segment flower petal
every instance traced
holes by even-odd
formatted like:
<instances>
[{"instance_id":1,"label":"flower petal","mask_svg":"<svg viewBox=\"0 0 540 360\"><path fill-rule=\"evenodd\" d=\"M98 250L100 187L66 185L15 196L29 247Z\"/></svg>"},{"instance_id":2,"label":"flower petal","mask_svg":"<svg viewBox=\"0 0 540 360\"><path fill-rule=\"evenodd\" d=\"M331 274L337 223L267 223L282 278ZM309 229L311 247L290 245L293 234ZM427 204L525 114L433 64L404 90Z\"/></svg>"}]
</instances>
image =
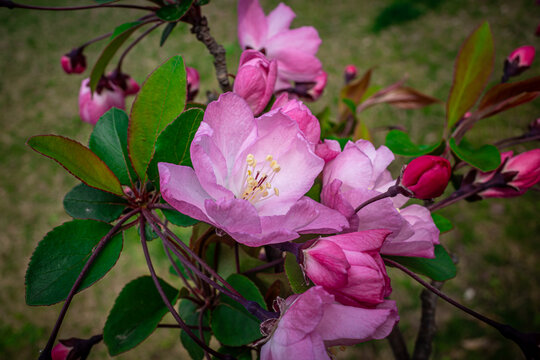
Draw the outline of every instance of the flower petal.
<instances>
[{"instance_id":1,"label":"flower petal","mask_svg":"<svg viewBox=\"0 0 540 360\"><path fill-rule=\"evenodd\" d=\"M258 0L239 0L238 5L238 36L240 45L243 49L250 48L257 50L264 48L267 36L267 20L262 8L261 7Z\"/></svg>"},{"instance_id":2,"label":"flower petal","mask_svg":"<svg viewBox=\"0 0 540 360\"><path fill-rule=\"evenodd\" d=\"M209 216L217 227L225 231L238 241L242 242L240 237L244 234L261 234L261 225L259 217L255 208L248 201L234 198L226 200L224 199L215 201L211 200L205 200L205 208Z\"/></svg>"},{"instance_id":3,"label":"flower petal","mask_svg":"<svg viewBox=\"0 0 540 360\"><path fill-rule=\"evenodd\" d=\"M296 16L290 7L282 3L280 3L267 17L268 30L267 37L270 38L279 33L285 31L289 29L291 23Z\"/></svg>"},{"instance_id":4,"label":"flower petal","mask_svg":"<svg viewBox=\"0 0 540 360\"><path fill-rule=\"evenodd\" d=\"M266 50L269 57L274 59L274 55L288 49L294 49L304 54L315 56L322 41L321 40L316 29L310 26L306 26L290 30L282 31L271 37L269 35L266 45Z\"/></svg>"}]
</instances>

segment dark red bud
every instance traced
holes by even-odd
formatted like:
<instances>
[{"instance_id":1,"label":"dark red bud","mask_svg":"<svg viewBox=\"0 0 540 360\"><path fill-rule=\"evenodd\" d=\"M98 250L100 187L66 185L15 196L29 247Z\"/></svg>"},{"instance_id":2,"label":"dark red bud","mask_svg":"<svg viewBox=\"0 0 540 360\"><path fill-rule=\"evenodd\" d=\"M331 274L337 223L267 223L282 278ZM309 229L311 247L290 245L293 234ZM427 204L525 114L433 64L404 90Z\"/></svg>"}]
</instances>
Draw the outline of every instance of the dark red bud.
<instances>
[{"instance_id":1,"label":"dark red bud","mask_svg":"<svg viewBox=\"0 0 540 360\"><path fill-rule=\"evenodd\" d=\"M438 156L424 155L413 160L408 164L403 173L401 185L413 192L415 197L421 199L430 199L440 196L444 191L449 181L451 174L451 166L448 160Z\"/></svg>"}]
</instances>

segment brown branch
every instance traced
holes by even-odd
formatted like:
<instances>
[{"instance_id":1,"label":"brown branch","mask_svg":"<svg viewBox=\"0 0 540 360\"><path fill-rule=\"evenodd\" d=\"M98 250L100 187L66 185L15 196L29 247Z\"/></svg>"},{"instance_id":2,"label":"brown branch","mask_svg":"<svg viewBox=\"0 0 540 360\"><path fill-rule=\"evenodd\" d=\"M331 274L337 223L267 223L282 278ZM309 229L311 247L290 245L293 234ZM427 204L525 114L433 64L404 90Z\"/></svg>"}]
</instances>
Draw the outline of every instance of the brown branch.
<instances>
[{"instance_id":1,"label":"brown branch","mask_svg":"<svg viewBox=\"0 0 540 360\"><path fill-rule=\"evenodd\" d=\"M425 289L421 292L422 311L420 325L416 341L412 360L428 360L432 351L432 344L436 331L436 325L435 321L437 300L437 295L429 290ZM440 290L444 283L440 282L432 281L431 285Z\"/></svg>"},{"instance_id":2,"label":"brown branch","mask_svg":"<svg viewBox=\"0 0 540 360\"><path fill-rule=\"evenodd\" d=\"M396 323L392 331L387 338L390 344L393 353L396 360L409 360L410 356L405 342L402 334L397 323Z\"/></svg>"}]
</instances>

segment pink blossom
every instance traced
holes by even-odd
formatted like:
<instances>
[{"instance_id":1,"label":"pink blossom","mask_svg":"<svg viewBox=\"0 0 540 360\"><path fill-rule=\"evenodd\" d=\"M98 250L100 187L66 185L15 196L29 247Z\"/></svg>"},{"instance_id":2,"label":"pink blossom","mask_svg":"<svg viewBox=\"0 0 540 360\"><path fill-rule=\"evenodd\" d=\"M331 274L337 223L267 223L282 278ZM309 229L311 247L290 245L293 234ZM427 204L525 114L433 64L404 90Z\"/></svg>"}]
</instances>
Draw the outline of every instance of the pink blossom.
<instances>
[{"instance_id":1,"label":"pink blossom","mask_svg":"<svg viewBox=\"0 0 540 360\"><path fill-rule=\"evenodd\" d=\"M412 160L406 167L403 173L401 184L409 190L413 192L414 196L419 199L429 199L441 196L448 184L452 171L449 161L442 157L429 155L424 155Z\"/></svg>"},{"instance_id":2,"label":"pink blossom","mask_svg":"<svg viewBox=\"0 0 540 360\"><path fill-rule=\"evenodd\" d=\"M297 99L289 99L288 93L283 93L277 98L272 107L272 110L277 109L281 109L281 112L289 117L298 123L300 129L303 133L308 141L315 146L320 140L320 125L318 120L311 112L307 106Z\"/></svg>"},{"instance_id":3,"label":"pink blossom","mask_svg":"<svg viewBox=\"0 0 540 360\"><path fill-rule=\"evenodd\" d=\"M522 195L530 188L540 182L540 149L534 149L515 156L512 151L501 154L502 164L500 168L494 171L486 173L480 173L476 175L475 184L483 183L491 180L496 173L501 173L509 186L510 187L498 187L490 188L478 194L483 197L513 197Z\"/></svg>"},{"instance_id":4,"label":"pink blossom","mask_svg":"<svg viewBox=\"0 0 540 360\"><path fill-rule=\"evenodd\" d=\"M318 99L322 94L326 86L327 82L328 75L325 71L321 71L315 78L313 82L315 82L313 86L307 90L307 94L308 94L310 99L314 101Z\"/></svg>"},{"instance_id":5,"label":"pink blossom","mask_svg":"<svg viewBox=\"0 0 540 360\"><path fill-rule=\"evenodd\" d=\"M51 352L52 360L67 360L68 356L72 350L74 348L66 346L60 342L58 344L54 346Z\"/></svg>"},{"instance_id":6,"label":"pink blossom","mask_svg":"<svg viewBox=\"0 0 540 360\"><path fill-rule=\"evenodd\" d=\"M360 232L355 232L327 237L318 239L308 248L303 251L304 260L303 265L306 275L317 285L323 286L326 291L334 295L337 301L345 305L354 306L376 305L383 302L385 297L391 293L390 280L387 275L384 263L379 253L385 239L391 233L386 230L368 230Z\"/></svg>"},{"instance_id":7,"label":"pink blossom","mask_svg":"<svg viewBox=\"0 0 540 360\"><path fill-rule=\"evenodd\" d=\"M276 59L278 63L278 77L280 81L276 84L276 90L280 82L313 82L321 71L321 64L315 55L321 42L317 32L313 27L302 27L295 29L289 29L291 23L296 15L289 7L281 3L267 16L263 12L258 0L238 0L238 37L242 49L254 49L262 52L270 59Z\"/></svg>"},{"instance_id":8,"label":"pink blossom","mask_svg":"<svg viewBox=\"0 0 540 360\"><path fill-rule=\"evenodd\" d=\"M260 52L253 50L245 50L241 55L239 67L234 83L234 92L244 98L250 106L255 115L260 114L265 108L272 96L277 74L277 64L276 60L269 60Z\"/></svg>"},{"instance_id":9,"label":"pink blossom","mask_svg":"<svg viewBox=\"0 0 540 360\"><path fill-rule=\"evenodd\" d=\"M220 96L219 100L209 104L200 127L195 136L190 149L194 168L159 162L160 183L163 198L180 212L213 225L225 231L238 241L249 246L260 246L265 244L285 242L296 238L303 233L335 233L347 226L347 221L339 212L330 209L304 196L322 169L325 162L314 154L305 138L301 133L298 124L279 110L275 110L256 119L245 100L233 93L227 93Z\"/></svg>"},{"instance_id":10,"label":"pink blossom","mask_svg":"<svg viewBox=\"0 0 540 360\"><path fill-rule=\"evenodd\" d=\"M394 156L390 150L383 145L376 150L369 141L360 140L355 143L349 142L341 153L326 164L323 173L323 188L321 194L321 200L323 204L339 211L348 219L350 225L347 231L358 231L376 229L387 229L393 233L386 238L380 253L391 255L428 257L434 257L434 244L438 244L439 232L432 219L428 210L418 205L414 205L403 208L408 199L402 195L377 201L361 209L358 213L354 212L355 208L366 201L384 192L395 183L390 173L386 168L393 161Z\"/></svg>"},{"instance_id":11,"label":"pink blossom","mask_svg":"<svg viewBox=\"0 0 540 360\"><path fill-rule=\"evenodd\" d=\"M317 155L325 160L326 163L332 160L341 153L341 147L338 141L330 139L325 139L325 140L316 145L315 151Z\"/></svg>"},{"instance_id":12,"label":"pink blossom","mask_svg":"<svg viewBox=\"0 0 540 360\"><path fill-rule=\"evenodd\" d=\"M351 345L370 340L386 338L400 318L394 301L386 301L374 308L363 308L346 306L335 302L334 296L328 293L321 286L316 286L299 295L294 295L280 301L281 316L279 320L272 319L267 332L269 339L261 348L261 360L280 360L284 359L305 360L331 360L325 347L341 345Z\"/></svg>"},{"instance_id":13,"label":"pink blossom","mask_svg":"<svg viewBox=\"0 0 540 360\"><path fill-rule=\"evenodd\" d=\"M188 100L188 101L192 101L196 96L199 90L200 82L200 77L198 71L194 68L190 67L186 67L187 82Z\"/></svg>"},{"instance_id":14,"label":"pink blossom","mask_svg":"<svg viewBox=\"0 0 540 360\"><path fill-rule=\"evenodd\" d=\"M103 87L100 92L97 91L92 95L89 85L89 78L82 80L79 96L79 113L82 120L91 124L95 125L101 116L106 112L113 107L116 107L120 109L125 109L125 94L123 90L112 84L108 86L111 88Z\"/></svg>"},{"instance_id":15,"label":"pink blossom","mask_svg":"<svg viewBox=\"0 0 540 360\"><path fill-rule=\"evenodd\" d=\"M356 78L358 71L356 66L351 64L350 64L345 67L344 74L345 83L347 84Z\"/></svg>"}]
</instances>

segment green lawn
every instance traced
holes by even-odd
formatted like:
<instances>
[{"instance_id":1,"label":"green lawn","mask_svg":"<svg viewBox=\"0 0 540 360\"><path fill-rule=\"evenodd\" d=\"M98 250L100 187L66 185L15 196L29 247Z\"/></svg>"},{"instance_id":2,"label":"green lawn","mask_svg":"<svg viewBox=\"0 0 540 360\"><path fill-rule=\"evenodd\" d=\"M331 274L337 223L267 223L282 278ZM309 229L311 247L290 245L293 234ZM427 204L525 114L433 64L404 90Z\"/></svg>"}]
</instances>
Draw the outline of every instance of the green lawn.
<instances>
[{"instance_id":1,"label":"green lawn","mask_svg":"<svg viewBox=\"0 0 540 360\"><path fill-rule=\"evenodd\" d=\"M69 219L62 206L63 195L78 182L53 162L38 155L24 145L30 135L51 133L65 135L86 143L92 128L78 119L77 96L82 76L66 76L59 65L60 56L84 41L110 31L118 24L136 19L137 11L109 10L64 13L9 10L2 8L0 13L0 164L3 170L0 179L0 274L0 358L37 359L38 350L45 344L60 307L27 307L24 301L24 274L33 249L49 230ZM362 71L377 66L371 81L384 86L407 76L408 85L445 101L451 85L453 62L461 43L472 30L484 20L488 20L494 34L496 50L495 72L491 82L498 81L505 56L517 46L539 44L534 32L540 18L540 8L531 1L428 1L384 0L304 1L287 1L297 14L293 27L314 25L323 40L319 54L329 77L329 85L320 101L311 105L315 113L329 103L335 115L344 66L352 62ZM537 264L539 251L538 193L530 193L518 199L463 203L441 212L453 221L456 229L440 240L459 260L458 277L445 285L444 290L460 301L495 319L529 331L540 331L540 268ZM133 238L126 238L124 252L116 267L101 281L75 298L60 334L61 338L76 336L84 337L100 332L116 296L126 282L147 272L141 251ZM520 358L518 348L488 328L446 304L438 307L438 333L434 346L434 359ZM159 48L159 32L154 33L137 46L125 62L125 70L141 83L149 72L169 56L181 53L188 65L196 67L202 75L201 93L218 89L213 70L212 59L185 26L178 26L163 48ZM362 118L369 127L397 124L407 126L414 141L434 141L444 122L444 105L436 105L422 110L397 110L388 106L380 106L362 113ZM240 51L236 39L236 1L214 0L204 9L215 37L228 51L229 71L234 74ZM539 114L540 107L537 101L480 123L471 133L472 138L486 142L518 134ZM409 346L413 347L417 325L420 287L398 272L391 271L394 293L402 318L401 326ZM176 331L158 329L149 340L134 351L121 355L118 359L156 359L183 358ZM385 340L362 345L339 355L343 358L387 359L391 357ZM96 60L102 44L90 47L87 56L90 63ZM107 358L105 346L99 345L89 359ZM540 75L538 59L527 75ZM269 12L279 1L267 1L262 5ZM84 3L80 1L51 1L56 5ZM378 146L385 140L383 133L374 135ZM159 255L159 244L151 243L152 250ZM42 5L47 1L31 1Z\"/></svg>"}]
</instances>

